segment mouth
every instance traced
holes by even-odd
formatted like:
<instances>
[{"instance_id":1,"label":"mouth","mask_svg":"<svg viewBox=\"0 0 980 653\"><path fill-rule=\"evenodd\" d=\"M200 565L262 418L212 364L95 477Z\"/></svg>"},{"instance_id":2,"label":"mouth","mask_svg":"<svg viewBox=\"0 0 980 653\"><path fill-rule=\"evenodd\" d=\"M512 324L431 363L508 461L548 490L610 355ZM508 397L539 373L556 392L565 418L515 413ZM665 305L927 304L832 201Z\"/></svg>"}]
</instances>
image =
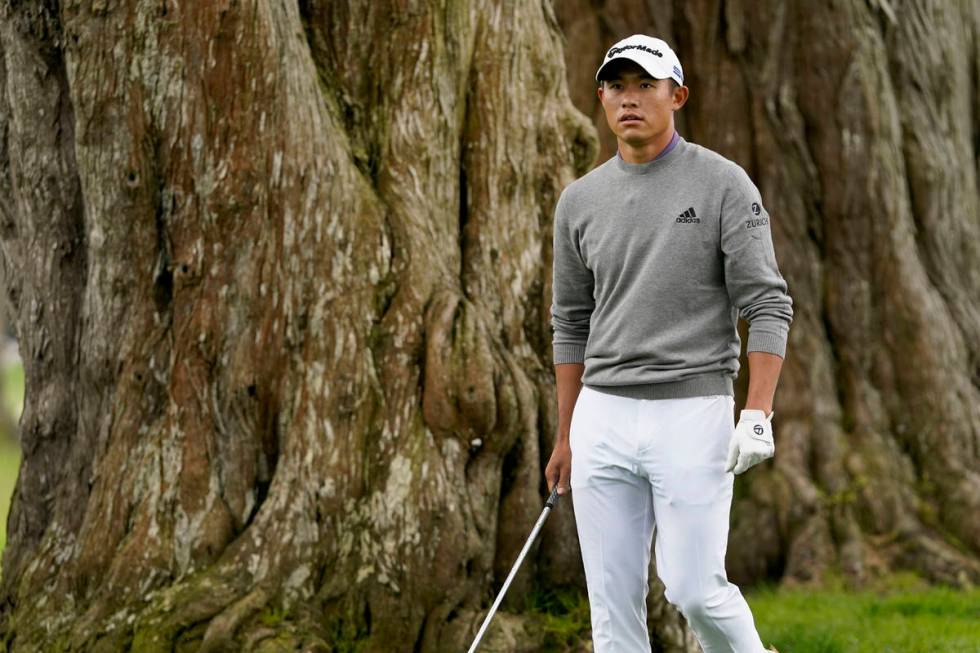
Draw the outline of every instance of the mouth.
<instances>
[{"instance_id":1,"label":"mouth","mask_svg":"<svg viewBox=\"0 0 980 653\"><path fill-rule=\"evenodd\" d=\"M641 122L642 118L637 114L629 113L625 114L619 118L619 123L630 122Z\"/></svg>"}]
</instances>

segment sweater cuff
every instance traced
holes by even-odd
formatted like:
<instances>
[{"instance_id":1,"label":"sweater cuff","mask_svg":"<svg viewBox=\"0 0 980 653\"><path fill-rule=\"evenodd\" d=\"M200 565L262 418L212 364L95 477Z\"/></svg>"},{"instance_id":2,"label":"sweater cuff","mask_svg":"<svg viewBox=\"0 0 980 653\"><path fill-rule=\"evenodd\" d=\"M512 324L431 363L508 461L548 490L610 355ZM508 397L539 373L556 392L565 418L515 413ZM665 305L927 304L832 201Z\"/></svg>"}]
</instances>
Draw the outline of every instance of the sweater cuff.
<instances>
[{"instance_id":1,"label":"sweater cuff","mask_svg":"<svg viewBox=\"0 0 980 653\"><path fill-rule=\"evenodd\" d=\"M785 358L786 336L751 330L750 328L746 348L746 352L759 351L770 353Z\"/></svg>"},{"instance_id":2,"label":"sweater cuff","mask_svg":"<svg viewBox=\"0 0 980 653\"><path fill-rule=\"evenodd\" d=\"M586 345L583 343L554 343L553 348L553 354L554 364L575 363L584 363L584 357Z\"/></svg>"}]
</instances>

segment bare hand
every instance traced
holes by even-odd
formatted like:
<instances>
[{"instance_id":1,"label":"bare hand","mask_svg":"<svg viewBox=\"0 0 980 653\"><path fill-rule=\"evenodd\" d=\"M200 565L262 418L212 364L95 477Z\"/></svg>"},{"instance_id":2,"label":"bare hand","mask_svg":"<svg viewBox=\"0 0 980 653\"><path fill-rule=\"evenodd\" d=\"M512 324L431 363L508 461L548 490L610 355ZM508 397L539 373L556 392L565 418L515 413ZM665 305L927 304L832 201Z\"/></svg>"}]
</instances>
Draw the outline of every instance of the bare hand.
<instances>
[{"instance_id":1,"label":"bare hand","mask_svg":"<svg viewBox=\"0 0 980 653\"><path fill-rule=\"evenodd\" d=\"M555 447L546 468L545 474L549 493L557 483L558 486L558 494L562 495L569 491L571 468L571 451L569 442L567 438L559 438L556 443Z\"/></svg>"}]
</instances>

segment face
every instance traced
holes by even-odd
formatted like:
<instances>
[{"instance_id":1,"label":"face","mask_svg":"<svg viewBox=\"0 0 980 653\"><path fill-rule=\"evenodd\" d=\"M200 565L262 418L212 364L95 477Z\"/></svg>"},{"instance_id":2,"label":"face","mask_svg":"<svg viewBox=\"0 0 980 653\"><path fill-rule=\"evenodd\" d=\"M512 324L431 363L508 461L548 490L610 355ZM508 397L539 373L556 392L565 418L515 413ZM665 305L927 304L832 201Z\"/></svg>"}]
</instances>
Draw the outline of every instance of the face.
<instances>
[{"instance_id":1,"label":"face","mask_svg":"<svg viewBox=\"0 0 980 653\"><path fill-rule=\"evenodd\" d=\"M688 92L686 85L674 89L671 79L655 79L636 63L628 60L613 64L598 90L598 95L603 107L608 124L618 139L634 147L642 147L665 131L673 128L673 113L686 103Z\"/></svg>"}]
</instances>

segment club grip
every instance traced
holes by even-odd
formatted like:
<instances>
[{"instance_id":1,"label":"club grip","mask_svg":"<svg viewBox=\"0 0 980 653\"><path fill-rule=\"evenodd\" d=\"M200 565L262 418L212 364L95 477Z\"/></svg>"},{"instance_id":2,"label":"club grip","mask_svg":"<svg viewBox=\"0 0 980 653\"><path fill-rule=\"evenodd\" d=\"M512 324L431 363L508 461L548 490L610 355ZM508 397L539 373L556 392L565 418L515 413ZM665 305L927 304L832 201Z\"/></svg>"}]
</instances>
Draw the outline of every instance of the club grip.
<instances>
[{"instance_id":1,"label":"club grip","mask_svg":"<svg viewBox=\"0 0 980 653\"><path fill-rule=\"evenodd\" d=\"M549 508L553 508L557 502L559 497L558 490L558 485L556 484L553 489L550 496L547 501L545 505Z\"/></svg>"}]
</instances>

